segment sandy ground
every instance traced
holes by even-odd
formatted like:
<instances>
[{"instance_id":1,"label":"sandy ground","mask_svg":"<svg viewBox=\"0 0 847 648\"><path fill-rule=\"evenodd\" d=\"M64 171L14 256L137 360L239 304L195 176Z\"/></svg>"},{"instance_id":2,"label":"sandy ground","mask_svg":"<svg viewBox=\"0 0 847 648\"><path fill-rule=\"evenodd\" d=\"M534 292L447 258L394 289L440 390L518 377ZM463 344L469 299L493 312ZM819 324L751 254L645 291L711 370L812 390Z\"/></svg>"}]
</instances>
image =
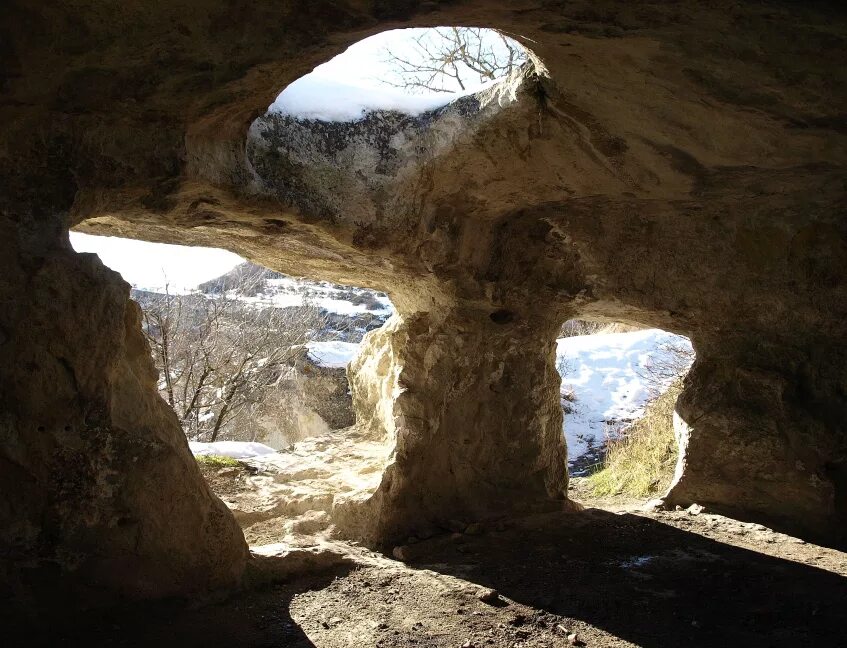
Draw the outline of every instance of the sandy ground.
<instances>
[{"instance_id":1,"label":"sandy ground","mask_svg":"<svg viewBox=\"0 0 847 648\"><path fill-rule=\"evenodd\" d=\"M189 605L176 601L83 618L72 630L61 630L42 645L133 646L213 646L370 647L533 648L583 645L595 647L758 646L843 646L847 641L847 554L710 512L639 512L631 501L602 502L581 513L554 513L507 520L467 533L452 533L402 548L403 562L350 545L334 544L330 560L313 559L310 568L323 571L298 576L296 568L268 578L274 558L265 559L255 571L265 575L264 582L219 602ZM39 645L39 639L31 634L22 645Z\"/></svg>"}]
</instances>

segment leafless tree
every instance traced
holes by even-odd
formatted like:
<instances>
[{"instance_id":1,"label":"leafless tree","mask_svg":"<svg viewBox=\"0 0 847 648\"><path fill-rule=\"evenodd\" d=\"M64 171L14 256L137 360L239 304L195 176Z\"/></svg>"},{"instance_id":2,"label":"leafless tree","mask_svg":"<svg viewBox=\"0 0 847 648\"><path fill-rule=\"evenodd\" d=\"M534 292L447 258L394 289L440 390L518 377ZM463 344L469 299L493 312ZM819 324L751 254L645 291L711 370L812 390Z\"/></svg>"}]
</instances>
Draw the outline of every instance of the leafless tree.
<instances>
[{"instance_id":1,"label":"leafless tree","mask_svg":"<svg viewBox=\"0 0 847 648\"><path fill-rule=\"evenodd\" d=\"M527 59L525 50L520 44L495 30L483 28L455 27L440 27L426 30L415 38L406 51L389 48L385 50L386 60L394 69L396 78L382 80L388 85L405 89L411 92L434 92L453 93L460 92L477 83L484 83L502 78L521 66Z\"/></svg>"},{"instance_id":2,"label":"leafless tree","mask_svg":"<svg viewBox=\"0 0 847 648\"><path fill-rule=\"evenodd\" d=\"M319 309L308 305L297 307L279 308L237 298L256 293L256 287L247 284L252 280L247 276L240 285L212 296L202 294L174 295L167 291L162 295L147 295L141 301L144 318L144 329L160 373L160 392L179 417L186 433L191 439L215 441L237 416L259 405L272 391L285 373L298 348L325 327L325 317Z\"/></svg>"},{"instance_id":3,"label":"leafless tree","mask_svg":"<svg viewBox=\"0 0 847 648\"><path fill-rule=\"evenodd\" d=\"M658 398L674 381L682 378L686 375L695 359L696 354L690 343L684 338L675 338L658 346L658 349L638 371L639 375L646 381L652 399Z\"/></svg>"}]
</instances>

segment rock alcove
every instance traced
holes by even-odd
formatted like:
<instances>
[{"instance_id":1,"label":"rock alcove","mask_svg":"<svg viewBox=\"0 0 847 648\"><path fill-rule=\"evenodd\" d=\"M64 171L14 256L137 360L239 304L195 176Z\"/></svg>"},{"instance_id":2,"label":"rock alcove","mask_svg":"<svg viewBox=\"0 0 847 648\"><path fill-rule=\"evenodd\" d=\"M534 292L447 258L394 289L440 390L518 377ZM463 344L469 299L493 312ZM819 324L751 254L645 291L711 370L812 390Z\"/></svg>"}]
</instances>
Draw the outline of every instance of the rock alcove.
<instances>
[{"instance_id":1,"label":"rock alcove","mask_svg":"<svg viewBox=\"0 0 847 648\"><path fill-rule=\"evenodd\" d=\"M385 290L399 314L372 336L351 377L360 424L396 440L394 456L372 498L338 515L347 535L375 544L390 543L431 522L568 505L555 356L556 330L568 318L606 319L658 327L690 336L698 356L676 410L689 427L681 472L665 502L703 504L836 543L845 541L845 349L847 238L843 216L845 146L843 69L819 63L843 58L843 16L769 3L724 8L692 2L635 9L622 1L563 7L479 2L340 4L298 13L264 3L126 7L125 23L106 19L100 3L72 9L23 1L11 5L1 31L4 127L0 140L0 303L2 530L4 592L43 605L71 599L80 605L198 593L240 584L249 555L239 528L198 474L174 415L156 396L154 375L127 285L94 258L71 251L67 228L150 240L225 247L274 270ZM405 25L487 24L518 35L543 62L496 96L468 98L419 120L364 120L343 131L255 121L279 89L349 44L403 20Z\"/></svg>"}]
</instances>

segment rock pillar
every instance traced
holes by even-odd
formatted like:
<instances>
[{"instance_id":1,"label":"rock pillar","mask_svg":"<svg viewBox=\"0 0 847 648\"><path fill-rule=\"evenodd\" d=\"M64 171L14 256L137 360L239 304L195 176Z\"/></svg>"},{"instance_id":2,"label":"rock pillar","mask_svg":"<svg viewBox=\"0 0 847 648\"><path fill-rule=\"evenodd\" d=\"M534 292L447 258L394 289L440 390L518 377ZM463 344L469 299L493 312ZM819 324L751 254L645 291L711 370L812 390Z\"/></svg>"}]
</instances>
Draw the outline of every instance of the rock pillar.
<instances>
[{"instance_id":1,"label":"rock pillar","mask_svg":"<svg viewBox=\"0 0 847 648\"><path fill-rule=\"evenodd\" d=\"M563 506L566 496L566 450L562 432L562 413L559 400L560 379L555 367L555 323L531 322L503 309L481 312L420 313L391 319L383 328L368 335L362 355L350 366L351 384L359 425L375 436L387 437L396 448L376 493L346 521L347 532L371 542L393 542L449 526L451 520L472 521L507 512L525 512L548 506Z\"/></svg>"},{"instance_id":2,"label":"rock pillar","mask_svg":"<svg viewBox=\"0 0 847 648\"><path fill-rule=\"evenodd\" d=\"M836 544L847 542L847 438L843 421L847 420L847 392L845 388L845 348L832 340L815 340L813 336L802 336L793 344L775 344L762 337L735 342L731 335L701 347L677 406L677 431L682 447L675 480L665 503L686 505L692 502Z\"/></svg>"}]
</instances>

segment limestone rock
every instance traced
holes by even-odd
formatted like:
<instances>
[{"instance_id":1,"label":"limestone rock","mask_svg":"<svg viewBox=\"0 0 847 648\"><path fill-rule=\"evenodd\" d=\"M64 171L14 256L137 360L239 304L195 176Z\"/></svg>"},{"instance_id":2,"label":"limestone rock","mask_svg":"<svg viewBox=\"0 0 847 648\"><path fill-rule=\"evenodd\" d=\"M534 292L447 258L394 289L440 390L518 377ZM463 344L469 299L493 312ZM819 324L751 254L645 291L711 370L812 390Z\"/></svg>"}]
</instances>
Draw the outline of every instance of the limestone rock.
<instances>
[{"instance_id":1,"label":"limestone rock","mask_svg":"<svg viewBox=\"0 0 847 648\"><path fill-rule=\"evenodd\" d=\"M847 23L835 5L801 7L774 1L721 6L689 0L638 7L622 0L546 4L484 0L463 3L335 2L331 11L292 12L287 3L137 3L124 6L120 21L98 0L73 6L24 0L11 3L0 26L3 128L0 134L0 507L4 582L41 600L54 596L78 603L111 598L176 595L237 583L247 552L232 519L201 481L173 416L161 405L126 285L66 243L67 228L165 242L224 247L278 271L376 288L389 293L399 315L370 336L349 377L359 433L394 448L374 494L332 510L340 531L387 547L417 530L457 518L470 522L562 501L567 491L553 344L559 324L571 316L659 327L690 336L698 355L677 406L683 450L667 506L698 504L836 542L847 542L847 394L847 224L844 219L847 131L836 106L847 105L847 82L841 72ZM530 44L538 61L496 91L411 120L385 112L345 127L257 118L285 85L362 37L386 27L476 23L479 17Z\"/></svg>"}]
</instances>

